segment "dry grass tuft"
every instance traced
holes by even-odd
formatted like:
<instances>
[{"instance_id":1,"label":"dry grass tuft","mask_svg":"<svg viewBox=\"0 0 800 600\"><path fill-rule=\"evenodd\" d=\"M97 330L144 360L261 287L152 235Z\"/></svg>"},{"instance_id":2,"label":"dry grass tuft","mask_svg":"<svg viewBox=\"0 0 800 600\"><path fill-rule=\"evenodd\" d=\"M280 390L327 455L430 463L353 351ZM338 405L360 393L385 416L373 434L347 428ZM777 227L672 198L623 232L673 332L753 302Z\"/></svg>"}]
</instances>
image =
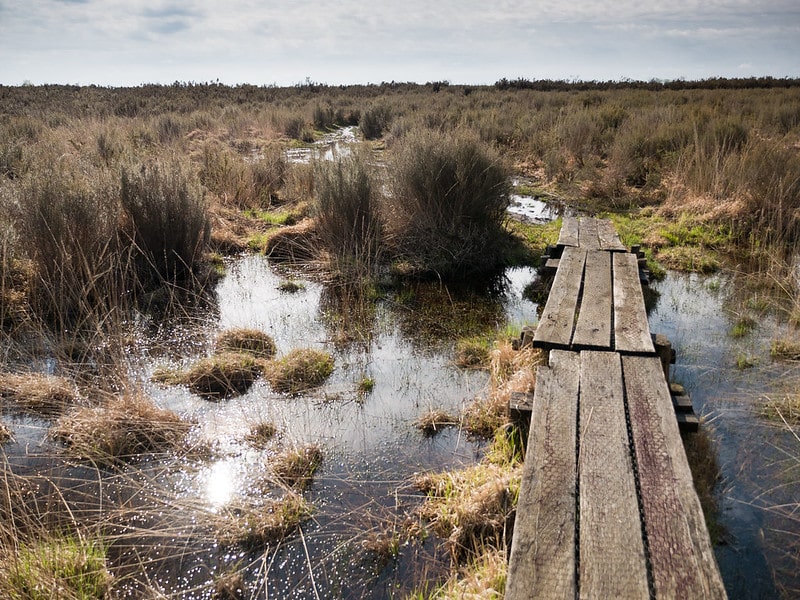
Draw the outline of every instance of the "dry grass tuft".
<instances>
[{"instance_id":1,"label":"dry grass tuft","mask_svg":"<svg viewBox=\"0 0 800 600\"><path fill-rule=\"evenodd\" d=\"M212 600L243 600L245 597L245 592L247 588L244 574L240 571L230 571L222 574L215 579L214 584L214 588L211 596Z\"/></svg>"},{"instance_id":2,"label":"dry grass tuft","mask_svg":"<svg viewBox=\"0 0 800 600\"><path fill-rule=\"evenodd\" d=\"M774 340L771 345L771 356L776 359L793 360L800 360L800 342L784 339Z\"/></svg>"},{"instance_id":3,"label":"dry grass tuft","mask_svg":"<svg viewBox=\"0 0 800 600\"><path fill-rule=\"evenodd\" d=\"M217 340L216 349L217 353L232 352L240 352L250 354L259 359L271 359L276 353L277 349L274 340L267 334L257 329L247 328L236 328L222 332Z\"/></svg>"},{"instance_id":4,"label":"dry grass tuft","mask_svg":"<svg viewBox=\"0 0 800 600\"><path fill-rule=\"evenodd\" d=\"M414 482L428 496L419 510L420 516L430 522L433 530L438 536L446 538L454 558L459 562L488 542L501 542L513 517L519 490L521 468L509 469L484 463L459 471L419 475Z\"/></svg>"},{"instance_id":5,"label":"dry grass tuft","mask_svg":"<svg viewBox=\"0 0 800 600\"><path fill-rule=\"evenodd\" d=\"M277 428L274 423L267 421L262 421L253 426L245 437L245 440L255 447L260 448L267 446L270 441L274 438L277 433Z\"/></svg>"},{"instance_id":6,"label":"dry grass tuft","mask_svg":"<svg viewBox=\"0 0 800 600\"><path fill-rule=\"evenodd\" d=\"M312 349L295 349L282 358L271 363L267 369L267 377L273 389L277 392L295 394L319 386L326 381L333 371L334 367L334 360L331 354L324 351Z\"/></svg>"},{"instance_id":7,"label":"dry grass tuft","mask_svg":"<svg viewBox=\"0 0 800 600\"><path fill-rule=\"evenodd\" d=\"M32 373L30 374L0 374L0 397L6 405L18 410L44 416L53 416L61 414L71 407L79 404L82 400L75 385L65 378Z\"/></svg>"},{"instance_id":8,"label":"dry grass tuft","mask_svg":"<svg viewBox=\"0 0 800 600\"><path fill-rule=\"evenodd\" d=\"M502 598L505 590L508 566L507 552L503 549L486 545L471 563L453 574L434 597L440 600L451 600L495 598Z\"/></svg>"},{"instance_id":9,"label":"dry grass tuft","mask_svg":"<svg viewBox=\"0 0 800 600\"><path fill-rule=\"evenodd\" d=\"M530 393L534 390L536 379L535 373L537 365L544 364L545 356L541 350L528 347L518 351L512 349L511 341L500 341L492 351L490 367L490 390L486 398L478 399L468 407L465 413L465 428L469 433L489 438L494 436L497 429L504 426L508 420L508 406L512 392Z\"/></svg>"},{"instance_id":10,"label":"dry grass tuft","mask_svg":"<svg viewBox=\"0 0 800 600\"><path fill-rule=\"evenodd\" d=\"M309 444L287 449L271 459L270 464L273 475L284 485L301 490L306 488L310 483L315 472L322 463L323 455L321 448L316 444Z\"/></svg>"},{"instance_id":11,"label":"dry grass tuft","mask_svg":"<svg viewBox=\"0 0 800 600\"><path fill-rule=\"evenodd\" d=\"M229 545L238 545L251 550L261 549L270 543L279 541L293 532L300 524L311 516L312 512L311 506L299 494L288 493L281 498L253 506L232 507L228 510L219 526L218 536L221 543Z\"/></svg>"},{"instance_id":12,"label":"dry grass tuft","mask_svg":"<svg viewBox=\"0 0 800 600\"><path fill-rule=\"evenodd\" d=\"M202 359L185 371L159 370L154 373L153 380L162 383L174 385L186 385L192 392L212 400L218 400L246 393L258 377L264 373L265 363L255 358L251 355L239 352L226 352Z\"/></svg>"},{"instance_id":13,"label":"dry grass tuft","mask_svg":"<svg viewBox=\"0 0 800 600\"><path fill-rule=\"evenodd\" d=\"M272 260L284 262L299 263L307 262L317 258L318 241L314 221L310 219L306 219L295 225L283 227L271 234L267 240L263 252Z\"/></svg>"},{"instance_id":14,"label":"dry grass tuft","mask_svg":"<svg viewBox=\"0 0 800 600\"><path fill-rule=\"evenodd\" d=\"M60 418L50 431L52 437L65 443L70 454L101 463L113 463L133 460L143 455L161 454L175 449L184 443L192 424L171 411L159 408L148 398L142 395L130 395L114 399L103 406L79 408Z\"/></svg>"},{"instance_id":15,"label":"dry grass tuft","mask_svg":"<svg viewBox=\"0 0 800 600\"><path fill-rule=\"evenodd\" d=\"M764 406L761 413L768 418L784 422L788 424L795 424L800 423L800 394L795 393L788 394L778 398L767 398Z\"/></svg>"},{"instance_id":16,"label":"dry grass tuft","mask_svg":"<svg viewBox=\"0 0 800 600\"><path fill-rule=\"evenodd\" d=\"M12 433L8 427L4 423L0 422L0 444L5 443L13 439Z\"/></svg>"},{"instance_id":17,"label":"dry grass tuft","mask_svg":"<svg viewBox=\"0 0 800 600\"><path fill-rule=\"evenodd\" d=\"M419 429L427 436L432 436L446 427L455 426L459 425L459 420L445 411L438 409L431 409L422 415L415 421L414 425Z\"/></svg>"}]
</instances>

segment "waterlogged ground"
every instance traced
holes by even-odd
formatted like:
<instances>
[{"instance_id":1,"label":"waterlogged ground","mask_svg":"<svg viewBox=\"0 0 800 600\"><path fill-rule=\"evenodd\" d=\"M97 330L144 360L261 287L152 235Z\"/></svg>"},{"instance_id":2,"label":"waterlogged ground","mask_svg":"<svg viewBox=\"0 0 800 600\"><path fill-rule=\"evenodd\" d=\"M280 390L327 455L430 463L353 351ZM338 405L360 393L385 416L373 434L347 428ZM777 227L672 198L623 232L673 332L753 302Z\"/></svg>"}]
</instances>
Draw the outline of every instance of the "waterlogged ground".
<instances>
[{"instance_id":1,"label":"waterlogged ground","mask_svg":"<svg viewBox=\"0 0 800 600\"><path fill-rule=\"evenodd\" d=\"M800 377L800 363L770 359L771 341L793 334L780 310L762 312L752 333L739 337L733 335L734 326L742 314L741 290L738 278L729 275L705 276L670 273L665 280L651 286L661 294L656 307L650 314L651 331L667 334L678 352L673 379L685 385L691 395L696 413L704 415L707 429L716 446L721 477L717 493L720 505L719 522L723 529L716 555L730 598L765 599L800 595L800 505L800 441L784 423L764 419L760 414L768 397L779 397L783 391L796 390ZM744 366L745 358L752 366Z\"/></svg>"}]
</instances>

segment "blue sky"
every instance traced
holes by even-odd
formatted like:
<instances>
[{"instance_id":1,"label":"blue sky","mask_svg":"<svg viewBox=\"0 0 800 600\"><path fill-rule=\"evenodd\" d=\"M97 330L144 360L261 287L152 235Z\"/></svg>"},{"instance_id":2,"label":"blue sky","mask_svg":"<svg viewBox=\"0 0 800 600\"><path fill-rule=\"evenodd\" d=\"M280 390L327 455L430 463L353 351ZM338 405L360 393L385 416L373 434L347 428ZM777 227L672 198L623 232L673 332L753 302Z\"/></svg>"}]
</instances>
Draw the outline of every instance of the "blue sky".
<instances>
[{"instance_id":1,"label":"blue sky","mask_svg":"<svg viewBox=\"0 0 800 600\"><path fill-rule=\"evenodd\" d=\"M118 85L183 81L290 85L308 79L329 84L448 80L454 83L490 84L501 78L604 79L662 79L753 76L800 77L800 2L796 0L579 0L496 0L492 2L465 0L227 0L0 0L0 84L17 85L25 82Z\"/></svg>"}]
</instances>

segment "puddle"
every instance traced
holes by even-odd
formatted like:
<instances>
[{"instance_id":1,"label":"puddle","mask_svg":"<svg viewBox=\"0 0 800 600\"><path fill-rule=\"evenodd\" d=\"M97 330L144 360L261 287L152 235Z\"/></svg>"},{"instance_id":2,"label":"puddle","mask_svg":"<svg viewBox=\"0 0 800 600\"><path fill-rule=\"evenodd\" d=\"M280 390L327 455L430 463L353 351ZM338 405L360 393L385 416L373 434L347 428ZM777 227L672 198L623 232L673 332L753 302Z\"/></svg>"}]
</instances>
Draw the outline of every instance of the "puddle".
<instances>
[{"instance_id":1,"label":"puddle","mask_svg":"<svg viewBox=\"0 0 800 600\"><path fill-rule=\"evenodd\" d=\"M347 126L323 135L321 139L306 147L291 148L286 151L286 155L289 162L307 164L311 162L313 158L329 161L342 157L346 157L351 154L353 145L358 141L358 126Z\"/></svg>"},{"instance_id":2,"label":"puddle","mask_svg":"<svg viewBox=\"0 0 800 600\"><path fill-rule=\"evenodd\" d=\"M548 203L538 198L531 196L511 194L511 203L507 210L509 214L520 220L536 224L542 224L552 221L563 213L563 209L553 204Z\"/></svg>"}]
</instances>

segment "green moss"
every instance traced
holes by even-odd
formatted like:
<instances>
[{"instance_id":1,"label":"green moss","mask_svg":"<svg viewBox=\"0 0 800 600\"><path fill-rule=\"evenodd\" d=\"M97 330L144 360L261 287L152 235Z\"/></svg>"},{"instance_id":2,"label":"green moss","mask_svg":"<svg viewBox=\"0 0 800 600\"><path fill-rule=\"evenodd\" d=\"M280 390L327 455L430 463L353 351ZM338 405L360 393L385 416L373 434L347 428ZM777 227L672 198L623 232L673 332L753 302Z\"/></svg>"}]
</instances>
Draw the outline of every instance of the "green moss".
<instances>
[{"instance_id":1,"label":"green moss","mask_svg":"<svg viewBox=\"0 0 800 600\"><path fill-rule=\"evenodd\" d=\"M221 333L217 341L216 349L218 353L233 352L239 352L249 354L257 358L266 359L272 358L276 353L277 349L275 343L271 337L260 330L249 328L234 328Z\"/></svg>"},{"instance_id":2,"label":"green moss","mask_svg":"<svg viewBox=\"0 0 800 600\"><path fill-rule=\"evenodd\" d=\"M153 376L153 380L160 383L176 385L187 385L192 392L210 399L217 399L226 398L245 393L259 376L263 375L265 363L249 354L237 352L225 352L202 359L184 371L161 369L156 371Z\"/></svg>"}]
</instances>

